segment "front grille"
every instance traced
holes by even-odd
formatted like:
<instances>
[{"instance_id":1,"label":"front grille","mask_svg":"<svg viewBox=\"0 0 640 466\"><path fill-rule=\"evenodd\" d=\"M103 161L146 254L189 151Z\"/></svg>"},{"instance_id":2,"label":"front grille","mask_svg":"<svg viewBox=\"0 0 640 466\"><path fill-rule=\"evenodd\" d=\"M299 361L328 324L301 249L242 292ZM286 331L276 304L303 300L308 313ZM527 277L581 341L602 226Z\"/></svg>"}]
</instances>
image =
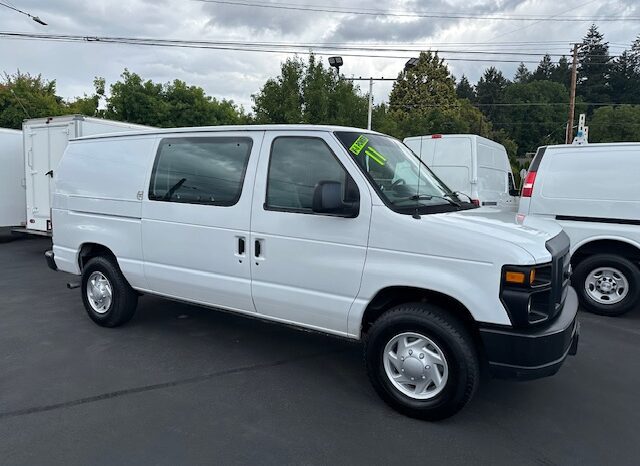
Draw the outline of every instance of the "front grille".
<instances>
[{"instance_id":1,"label":"front grille","mask_svg":"<svg viewBox=\"0 0 640 466\"><path fill-rule=\"evenodd\" d=\"M563 230L561 233L547 242L546 247L552 256L552 281L551 286L550 301L548 305L548 317L553 318L559 313L563 306L567 295L570 279L570 260L569 249L570 243L569 238Z\"/></svg>"}]
</instances>

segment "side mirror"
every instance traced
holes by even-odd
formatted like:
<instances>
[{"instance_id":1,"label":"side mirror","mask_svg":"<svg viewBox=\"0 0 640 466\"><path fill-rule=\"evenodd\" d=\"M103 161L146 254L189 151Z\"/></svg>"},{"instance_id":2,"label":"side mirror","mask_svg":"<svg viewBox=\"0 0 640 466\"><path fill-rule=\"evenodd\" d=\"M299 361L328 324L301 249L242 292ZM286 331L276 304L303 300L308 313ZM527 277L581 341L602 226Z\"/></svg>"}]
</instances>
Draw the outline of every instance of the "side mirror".
<instances>
[{"instance_id":1,"label":"side mirror","mask_svg":"<svg viewBox=\"0 0 640 466\"><path fill-rule=\"evenodd\" d=\"M511 196L518 197L521 195L521 191L518 189L510 189L509 191L509 195Z\"/></svg>"},{"instance_id":2,"label":"side mirror","mask_svg":"<svg viewBox=\"0 0 640 466\"><path fill-rule=\"evenodd\" d=\"M357 216L359 208L359 202L344 202L344 189L341 183L334 181L321 181L315 186L312 203L312 210L317 213L329 214L352 218Z\"/></svg>"}]
</instances>

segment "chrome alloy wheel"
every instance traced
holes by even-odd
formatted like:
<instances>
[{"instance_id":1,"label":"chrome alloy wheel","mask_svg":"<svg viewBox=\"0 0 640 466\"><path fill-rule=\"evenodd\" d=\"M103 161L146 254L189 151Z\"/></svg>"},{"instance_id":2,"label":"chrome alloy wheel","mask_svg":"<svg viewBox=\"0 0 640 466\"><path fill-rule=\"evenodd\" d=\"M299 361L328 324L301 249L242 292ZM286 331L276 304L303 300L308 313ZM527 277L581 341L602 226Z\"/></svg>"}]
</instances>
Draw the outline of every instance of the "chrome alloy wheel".
<instances>
[{"instance_id":1,"label":"chrome alloy wheel","mask_svg":"<svg viewBox=\"0 0 640 466\"><path fill-rule=\"evenodd\" d=\"M585 289L590 298L599 304L610 305L615 304L623 300L629 294L629 284L627 279L621 271L612 267L600 267L591 271L588 275L585 281Z\"/></svg>"},{"instance_id":2,"label":"chrome alloy wheel","mask_svg":"<svg viewBox=\"0 0 640 466\"><path fill-rule=\"evenodd\" d=\"M89 277L87 284L86 290L89 304L94 311L99 314L103 314L107 312L111 306L113 294L111 285L108 279L99 271L93 271Z\"/></svg>"},{"instance_id":3,"label":"chrome alloy wheel","mask_svg":"<svg viewBox=\"0 0 640 466\"><path fill-rule=\"evenodd\" d=\"M443 352L432 340L420 334L411 332L406 332L393 337L385 347L383 357L385 373L395 388L405 395L413 399L422 400L433 398L441 392L446 385L448 377L448 365Z\"/></svg>"}]
</instances>

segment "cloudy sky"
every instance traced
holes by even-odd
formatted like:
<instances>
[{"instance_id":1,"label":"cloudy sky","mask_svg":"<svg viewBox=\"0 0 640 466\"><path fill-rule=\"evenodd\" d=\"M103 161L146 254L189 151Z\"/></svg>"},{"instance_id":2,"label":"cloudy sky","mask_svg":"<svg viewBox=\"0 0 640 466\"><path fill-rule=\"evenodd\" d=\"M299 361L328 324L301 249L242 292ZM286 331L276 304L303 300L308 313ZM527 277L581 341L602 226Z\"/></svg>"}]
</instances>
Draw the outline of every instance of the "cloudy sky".
<instances>
[{"instance_id":1,"label":"cloudy sky","mask_svg":"<svg viewBox=\"0 0 640 466\"><path fill-rule=\"evenodd\" d=\"M380 0L373 2L362 0L229 0L218 2L191 0L0 0L40 17L49 24L45 27L7 8L0 7L0 32L11 32L130 37L208 41L276 42L292 44L334 44L369 47L381 44L394 44L397 51L385 53L367 50L337 52L345 57L344 75L395 77L416 48L423 47L441 50L455 76L466 74L474 82L493 60L540 60L536 55L518 56L514 52L562 54L569 51L571 43L582 39L590 22L563 22L551 20L566 17L602 18L607 17L626 18L622 21L595 21L611 45L611 54L617 54L640 33L640 0L496 0ZM0 71L11 73L18 69L56 80L59 94L68 99L91 91L94 76L105 77L108 85L116 80L125 68L156 81L166 82L177 78L203 87L208 94L221 98L230 98L250 110L252 96L269 77L277 75L280 63L288 55L280 53L150 47L137 45L52 42L0 38ZM391 84L376 83L375 101L386 100ZM512 76L518 63L496 63L508 77ZM469 15L475 18L432 18L423 15L443 13L454 16ZM307 9L262 8L264 4ZM469 51L493 51L500 55L474 54ZM494 19L500 16L528 20L508 21ZM350 13L307 10L346 10ZM370 14L381 11L392 13L385 15ZM479 14L493 19L478 19ZM466 61L479 58L490 61ZM518 45L513 42L533 42ZM394 58L378 57L385 54Z\"/></svg>"}]
</instances>

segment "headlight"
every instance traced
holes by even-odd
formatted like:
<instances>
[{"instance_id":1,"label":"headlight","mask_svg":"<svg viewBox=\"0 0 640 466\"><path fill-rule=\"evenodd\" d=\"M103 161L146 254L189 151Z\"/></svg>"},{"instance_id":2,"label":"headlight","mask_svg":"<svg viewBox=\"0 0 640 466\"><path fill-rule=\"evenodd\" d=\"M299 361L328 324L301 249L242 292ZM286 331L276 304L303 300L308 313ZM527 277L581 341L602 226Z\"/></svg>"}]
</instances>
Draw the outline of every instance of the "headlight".
<instances>
[{"instance_id":1,"label":"headlight","mask_svg":"<svg viewBox=\"0 0 640 466\"><path fill-rule=\"evenodd\" d=\"M502 268L500 298L514 326L530 326L548 319L548 312L543 312L548 303L548 299L550 295L552 279L552 267L550 263L530 266L515 266L507 265Z\"/></svg>"},{"instance_id":2,"label":"headlight","mask_svg":"<svg viewBox=\"0 0 640 466\"><path fill-rule=\"evenodd\" d=\"M511 286L535 288L542 286L549 285L551 282L551 264L541 264L543 265L525 266L503 266L502 280L504 286Z\"/></svg>"}]
</instances>

